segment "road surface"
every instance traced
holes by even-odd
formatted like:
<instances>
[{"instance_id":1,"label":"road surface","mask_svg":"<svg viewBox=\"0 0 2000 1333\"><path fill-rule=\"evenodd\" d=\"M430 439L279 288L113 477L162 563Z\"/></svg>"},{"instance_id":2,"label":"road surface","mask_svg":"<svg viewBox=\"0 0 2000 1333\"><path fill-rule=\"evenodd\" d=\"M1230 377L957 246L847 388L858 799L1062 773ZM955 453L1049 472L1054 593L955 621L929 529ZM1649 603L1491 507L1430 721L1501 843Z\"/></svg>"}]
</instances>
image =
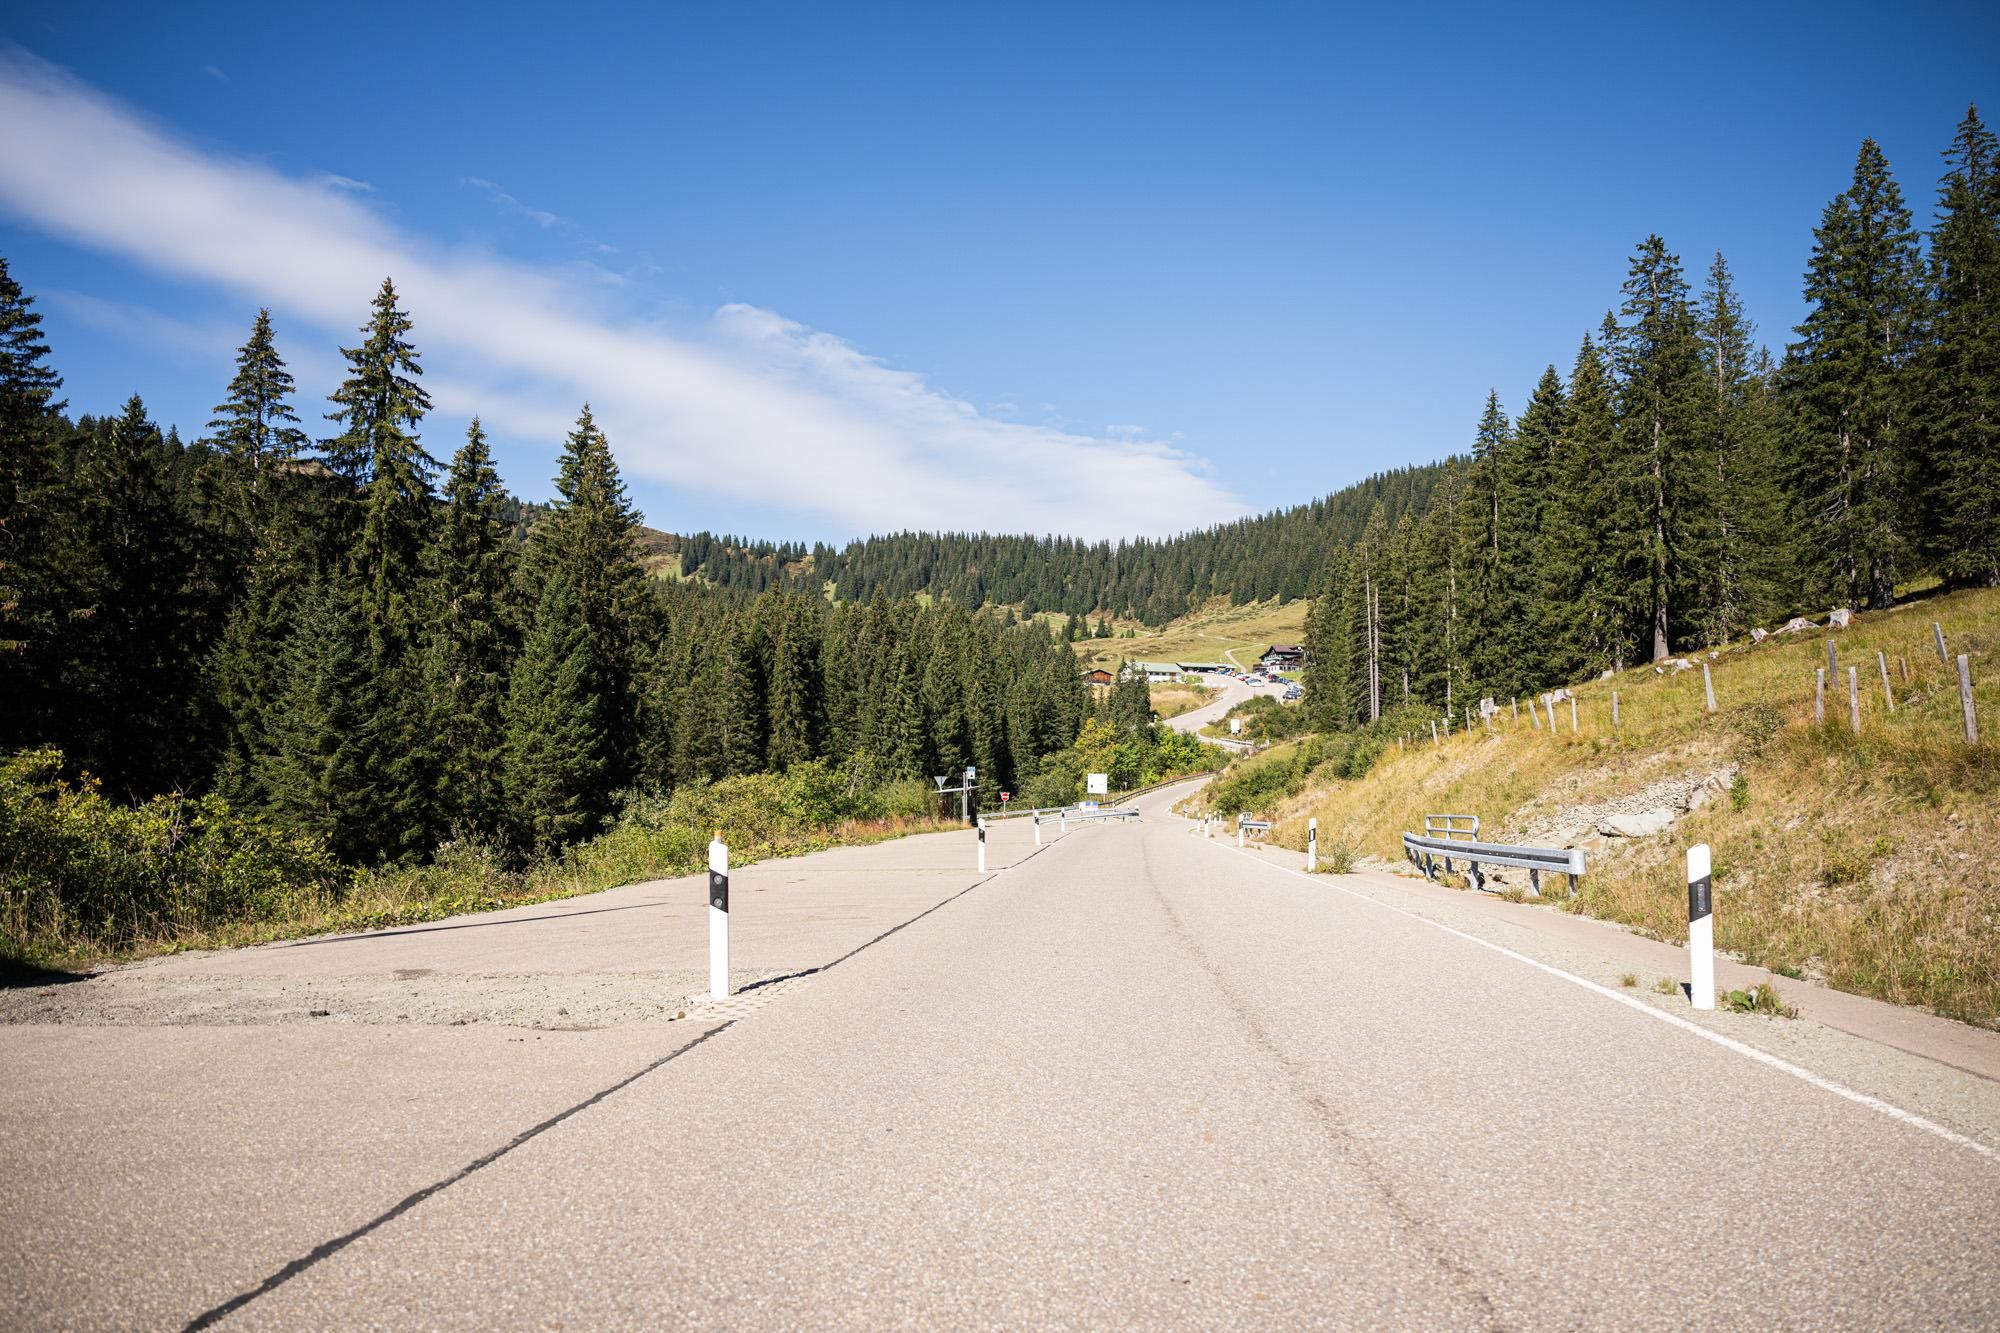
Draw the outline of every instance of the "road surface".
<instances>
[{"instance_id":1,"label":"road surface","mask_svg":"<svg viewBox=\"0 0 2000 1333\"><path fill-rule=\"evenodd\" d=\"M1274 687L1252 687L1231 676L1212 702L1169 719L1165 723L1174 730L1186 733L1198 734L1201 727L1220 720L1230 709L1253 695L1271 691ZM1247 743L1223 738L1201 737L1204 741L1232 749L1248 750L1252 747Z\"/></svg>"},{"instance_id":2,"label":"road surface","mask_svg":"<svg viewBox=\"0 0 2000 1333\"><path fill-rule=\"evenodd\" d=\"M158 962L116 976L0 996L0 1185L0 1327L295 1328L1082 1326L1995 1326L2000 1313L2000 1083L1799 1021L1689 1013L1683 1000L1598 984L1587 944L1549 955L1468 915L1455 926L1364 877L1301 876L1287 859L1202 839L1167 809L1170 792L1142 798L1143 821L1073 829L1036 850L1025 821L989 832L990 875L974 874L971 834L936 835L748 868L732 882L737 998L702 1006L704 889L694 878L393 932Z\"/></svg>"}]
</instances>

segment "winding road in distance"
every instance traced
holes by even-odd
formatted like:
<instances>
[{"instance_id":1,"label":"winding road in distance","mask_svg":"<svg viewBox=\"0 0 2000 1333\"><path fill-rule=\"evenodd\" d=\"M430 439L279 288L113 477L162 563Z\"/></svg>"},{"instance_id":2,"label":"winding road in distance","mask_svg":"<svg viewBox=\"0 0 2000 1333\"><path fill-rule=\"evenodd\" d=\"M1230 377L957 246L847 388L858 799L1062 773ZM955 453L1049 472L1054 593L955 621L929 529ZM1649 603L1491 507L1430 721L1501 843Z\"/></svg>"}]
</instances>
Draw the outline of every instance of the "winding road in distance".
<instances>
[{"instance_id":1,"label":"winding road in distance","mask_svg":"<svg viewBox=\"0 0 2000 1333\"><path fill-rule=\"evenodd\" d=\"M1251 687L1232 675L1212 702L1166 720L1166 725L1177 731L1198 735L1201 727L1220 720L1232 708L1247 698L1282 687ZM1248 743L1225 738L1199 737L1205 742L1236 750L1248 750L1252 748Z\"/></svg>"},{"instance_id":2,"label":"winding road in distance","mask_svg":"<svg viewBox=\"0 0 2000 1333\"><path fill-rule=\"evenodd\" d=\"M1368 875L1305 877L1294 856L1205 840L1168 807L1185 788L1141 797L1142 820L1051 831L1039 850L1025 821L994 826L982 877L966 831L828 852L739 870L731 885L736 997L705 1005L705 889L695 877L413 928L159 961L91 980L0 996L1 1325L8 1327L730 1328L922 1326L1995 1327L2000 1313L2000 1082L1800 1020L1690 1012L1681 997L1619 988L1610 933L1551 942L1512 924L1525 909Z\"/></svg>"}]
</instances>

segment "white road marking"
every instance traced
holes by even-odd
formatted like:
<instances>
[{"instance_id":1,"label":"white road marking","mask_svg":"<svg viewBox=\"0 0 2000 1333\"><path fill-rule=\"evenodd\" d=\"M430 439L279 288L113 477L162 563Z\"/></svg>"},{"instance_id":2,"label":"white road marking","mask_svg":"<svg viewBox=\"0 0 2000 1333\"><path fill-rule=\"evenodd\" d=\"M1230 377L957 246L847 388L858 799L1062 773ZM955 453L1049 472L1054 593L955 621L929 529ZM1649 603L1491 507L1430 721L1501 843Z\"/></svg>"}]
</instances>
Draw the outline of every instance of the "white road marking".
<instances>
[{"instance_id":1,"label":"white road marking","mask_svg":"<svg viewBox=\"0 0 2000 1333\"><path fill-rule=\"evenodd\" d=\"M2000 1161L2000 1151L1921 1116L1834 1081L1768 1053L1592 981L1415 912L1389 904L1322 876L1312 875L1263 860L1248 850L1241 853L1260 866L1329 887L1372 906L1402 915L1532 967L1798 1079L1976 1153L1992 1161ZM1210 844L1231 852L1237 850L1224 844Z\"/></svg>"}]
</instances>

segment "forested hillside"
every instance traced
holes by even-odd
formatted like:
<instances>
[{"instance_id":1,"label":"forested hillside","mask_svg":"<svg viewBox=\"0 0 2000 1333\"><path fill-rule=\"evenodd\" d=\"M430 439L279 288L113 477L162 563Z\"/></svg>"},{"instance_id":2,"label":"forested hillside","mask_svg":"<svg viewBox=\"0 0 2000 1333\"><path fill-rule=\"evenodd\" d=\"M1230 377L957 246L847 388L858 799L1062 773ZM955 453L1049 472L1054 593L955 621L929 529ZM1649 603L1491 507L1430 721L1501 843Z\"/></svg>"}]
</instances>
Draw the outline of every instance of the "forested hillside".
<instances>
[{"instance_id":1,"label":"forested hillside","mask_svg":"<svg viewBox=\"0 0 2000 1333\"><path fill-rule=\"evenodd\" d=\"M1885 157L1872 139L1862 144L1850 186L1831 200L1812 236L1803 285L1807 314L1780 358L1760 346L1719 252L1692 278L1661 237L1647 236L1634 253L1619 301L1559 369L1551 363L1512 420L1494 393L1479 416L1470 460L1447 463L1424 509L1371 513L1357 543L1332 553L1309 622L1308 708L1322 730L1363 724L1409 700L1460 714L1482 695L1509 696L1717 643L1805 610L1884 607L1920 579L1958 586L2000 584L2000 154L1974 108L1952 139L1930 229L1921 236Z\"/></svg>"},{"instance_id":2,"label":"forested hillside","mask_svg":"<svg viewBox=\"0 0 2000 1333\"><path fill-rule=\"evenodd\" d=\"M948 597L967 606L997 603L1020 606L1026 615L1050 610L1079 616L1103 614L1160 626L1222 595L1238 603L1306 597L1318 586L1331 553L1360 539L1370 515L1379 508L1391 522L1425 508L1442 469L1434 464L1388 471L1309 503L1169 539L1090 543L1066 537L953 533L904 533L850 542L846 547L779 545L701 533L682 539L683 568L722 586L749 588L830 585L842 600L862 600L880 591L894 597L917 593Z\"/></svg>"},{"instance_id":3,"label":"forested hillside","mask_svg":"<svg viewBox=\"0 0 2000 1333\"><path fill-rule=\"evenodd\" d=\"M669 792L679 785L824 761L850 791L972 764L1005 787L1076 741L1090 707L1070 652L1037 623L1009 624L956 602L882 597L832 604L814 586L740 597L644 576L632 511L607 440L585 406L563 448L553 506L522 506L502 489L477 420L443 468L419 433L429 408L410 319L385 279L331 402L332 437L316 444L305 434L268 312L259 314L204 440L188 443L158 429L136 395L114 416L69 416L32 301L0 264L0 750L57 748L69 775L88 773L110 794L134 800L173 790L214 795L206 819L256 817L357 864L419 860L453 838L540 856L603 828L626 791Z\"/></svg>"}]
</instances>

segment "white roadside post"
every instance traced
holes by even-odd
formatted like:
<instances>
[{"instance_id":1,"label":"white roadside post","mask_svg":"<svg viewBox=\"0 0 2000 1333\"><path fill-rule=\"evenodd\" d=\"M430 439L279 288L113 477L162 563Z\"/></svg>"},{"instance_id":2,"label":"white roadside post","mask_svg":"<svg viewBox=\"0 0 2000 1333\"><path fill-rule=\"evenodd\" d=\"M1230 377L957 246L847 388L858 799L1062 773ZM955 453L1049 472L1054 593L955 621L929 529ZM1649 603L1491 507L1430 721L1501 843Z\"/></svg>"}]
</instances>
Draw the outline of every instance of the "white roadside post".
<instances>
[{"instance_id":1,"label":"white roadside post","mask_svg":"<svg viewBox=\"0 0 2000 1333\"><path fill-rule=\"evenodd\" d=\"M1038 814L1031 814L1031 824L1033 825L1034 837L1034 844L1039 847L1042 843L1041 826L1041 816Z\"/></svg>"},{"instance_id":2,"label":"white roadside post","mask_svg":"<svg viewBox=\"0 0 2000 1333\"><path fill-rule=\"evenodd\" d=\"M1713 916L1711 882L1711 850L1708 844L1697 844L1689 849L1687 856L1689 919L1690 993L1693 1007L1700 1010L1714 1010L1716 1001L1713 949Z\"/></svg>"},{"instance_id":3,"label":"white roadside post","mask_svg":"<svg viewBox=\"0 0 2000 1333\"><path fill-rule=\"evenodd\" d=\"M977 871L983 875L986 871L986 822L983 815L978 818L977 827Z\"/></svg>"},{"instance_id":4,"label":"white roadside post","mask_svg":"<svg viewBox=\"0 0 2000 1333\"><path fill-rule=\"evenodd\" d=\"M1245 829L1243 821L1244 816L1239 814L1237 830L1237 846L1240 850L1245 847Z\"/></svg>"},{"instance_id":5,"label":"white roadside post","mask_svg":"<svg viewBox=\"0 0 2000 1333\"><path fill-rule=\"evenodd\" d=\"M1307 861L1306 869L1309 873L1317 870L1317 818L1309 818Z\"/></svg>"},{"instance_id":6,"label":"white roadside post","mask_svg":"<svg viewBox=\"0 0 2000 1333\"><path fill-rule=\"evenodd\" d=\"M710 983L711 1000L727 999L730 993L729 962L728 879L729 873L728 850L718 831L708 847L709 863Z\"/></svg>"}]
</instances>

